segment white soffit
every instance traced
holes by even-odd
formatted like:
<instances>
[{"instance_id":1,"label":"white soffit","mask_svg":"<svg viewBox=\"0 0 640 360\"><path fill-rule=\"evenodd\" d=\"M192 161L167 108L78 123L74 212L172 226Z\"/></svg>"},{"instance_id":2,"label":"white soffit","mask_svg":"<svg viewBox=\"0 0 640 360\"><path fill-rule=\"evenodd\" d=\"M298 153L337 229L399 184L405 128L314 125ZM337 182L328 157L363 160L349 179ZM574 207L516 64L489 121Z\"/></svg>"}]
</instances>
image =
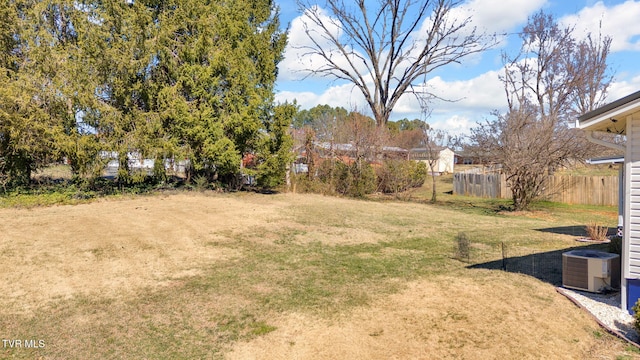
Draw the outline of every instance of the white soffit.
<instances>
[{"instance_id":1,"label":"white soffit","mask_svg":"<svg viewBox=\"0 0 640 360\"><path fill-rule=\"evenodd\" d=\"M592 131L598 131L611 132L620 134L624 134L626 127L626 121L627 117L635 113L640 112L640 91L639 91L583 115L579 117L576 123L576 128Z\"/></svg>"}]
</instances>

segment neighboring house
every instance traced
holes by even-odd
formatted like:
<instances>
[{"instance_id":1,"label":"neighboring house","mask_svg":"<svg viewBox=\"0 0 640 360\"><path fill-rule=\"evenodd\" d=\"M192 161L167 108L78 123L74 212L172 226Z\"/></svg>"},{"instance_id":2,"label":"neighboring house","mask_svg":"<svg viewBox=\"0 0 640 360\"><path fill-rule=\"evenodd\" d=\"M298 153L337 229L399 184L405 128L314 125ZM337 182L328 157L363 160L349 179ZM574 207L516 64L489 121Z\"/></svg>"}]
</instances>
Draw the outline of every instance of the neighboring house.
<instances>
[{"instance_id":1,"label":"neighboring house","mask_svg":"<svg viewBox=\"0 0 640 360\"><path fill-rule=\"evenodd\" d=\"M308 173L309 170L308 165L309 164L303 163L294 163L293 168L294 173L298 174L301 173Z\"/></svg>"},{"instance_id":2,"label":"neighboring house","mask_svg":"<svg viewBox=\"0 0 640 360\"><path fill-rule=\"evenodd\" d=\"M409 158L412 160L425 162L429 171L431 171L428 163L432 158L432 154L437 154L437 157L434 168L434 172L441 174L444 173L453 173L455 161L455 154L450 148L439 147L441 148L436 148L431 151L426 148L414 148L409 151Z\"/></svg>"},{"instance_id":3,"label":"neighboring house","mask_svg":"<svg viewBox=\"0 0 640 360\"><path fill-rule=\"evenodd\" d=\"M353 145L349 143L342 143L320 142L313 142L314 149L316 150L325 157L331 156L332 153L342 155L349 155L355 157L356 151L364 151L364 149L358 149Z\"/></svg>"},{"instance_id":4,"label":"neighboring house","mask_svg":"<svg viewBox=\"0 0 640 360\"><path fill-rule=\"evenodd\" d=\"M127 161L129 169L135 171L146 171L150 176L153 172L155 161L154 159L144 159L140 153L134 151L134 152L127 152ZM112 151L99 151L99 157L108 161L108 162L105 168L105 176L110 177L116 177L119 167L118 156L118 152ZM177 173L185 173L185 167L189 165L189 160L187 159L179 161L175 161L175 159L164 159L164 166L166 170L171 170Z\"/></svg>"},{"instance_id":5,"label":"neighboring house","mask_svg":"<svg viewBox=\"0 0 640 360\"><path fill-rule=\"evenodd\" d=\"M622 269L621 288L621 308L630 311L640 297L640 91L639 91L579 117L576 123L576 128L587 131L587 138L594 143L614 149L624 154L624 163L622 171L624 180L620 182L621 186L620 193L625 195L621 197L622 219L621 223L623 232L621 264ZM610 143L593 137L593 132L602 132L626 135L626 145Z\"/></svg>"},{"instance_id":6,"label":"neighboring house","mask_svg":"<svg viewBox=\"0 0 640 360\"><path fill-rule=\"evenodd\" d=\"M478 165L483 164L483 161L477 156L464 151L460 153L456 153L454 157L454 162L455 164L464 165Z\"/></svg>"},{"instance_id":7,"label":"neighboring house","mask_svg":"<svg viewBox=\"0 0 640 360\"><path fill-rule=\"evenodd\" d=\"M317 159L328 159L333 157L348 163L353 161L358 157L364 157L370 160L375 155L375 160L392 159L408 159L408 150L398 147L385 146L378 148L371 146L364 146L358 147L350 143L314 142L313 143L313 150L316 155ZM306 148L302 145L293 148L297 158L304 161L296 161L296 163L305 163L306 157Z\"/></svg>"},{"instance_id":8,"label":"neighboring house","mask_svg":"<svg viewBox=\"0 0 640 360\"><path fill-rule=\"evenodd\" d=\"M375 166L379 165L383 160L390 159L394 159L409 160L409 150L398 147L384 146L380 148L376 148L372 146L364 146L359 148L350 143L341 143L321 142L313 141L313 162L318 166L324 161L332 158L348 164L353 163L357 157L362 157L366 159ZM294 146L293 152L297 155L293 165L293 171L296 173L308 173L308 160L305 146L301 144L302 145Z\"/></svg>"},{"instance_id":9,"label":"neighboring house","mask_svg":"<svg viewBox=\"0 0 640 360\"><path fill-rule=\"evenodd\" d=\"M409 153L410 151L403 148L398 147L384 146L382 149L382 157L386 159L409 159Z\"/></svg>"}]
</instances>

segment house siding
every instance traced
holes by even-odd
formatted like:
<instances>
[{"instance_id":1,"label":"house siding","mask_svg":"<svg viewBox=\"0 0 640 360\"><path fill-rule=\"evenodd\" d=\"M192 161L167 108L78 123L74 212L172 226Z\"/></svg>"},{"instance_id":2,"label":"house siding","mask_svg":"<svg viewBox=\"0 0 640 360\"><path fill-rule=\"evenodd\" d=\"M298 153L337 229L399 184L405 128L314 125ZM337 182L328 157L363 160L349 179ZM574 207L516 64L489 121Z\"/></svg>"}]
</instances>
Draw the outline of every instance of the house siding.
<instances>
[{"instance_id":1,"label":"house siding","mask_svg":"<svg viewBox=\"0 0 640 360\"><path fill-rule=\"evenodd\" d=\"M626 181L627 185L626 189L628 202L624 206L628 221L625 225L625 236L628 241L626 254L627 259L623 259L628 265L625 277L629 279L640 279L640 143L637 141L627 141L626 168ZM630 116L627 120L627 139L640 139L640 117L636 116Z\"/></svg>"}]
</instances>

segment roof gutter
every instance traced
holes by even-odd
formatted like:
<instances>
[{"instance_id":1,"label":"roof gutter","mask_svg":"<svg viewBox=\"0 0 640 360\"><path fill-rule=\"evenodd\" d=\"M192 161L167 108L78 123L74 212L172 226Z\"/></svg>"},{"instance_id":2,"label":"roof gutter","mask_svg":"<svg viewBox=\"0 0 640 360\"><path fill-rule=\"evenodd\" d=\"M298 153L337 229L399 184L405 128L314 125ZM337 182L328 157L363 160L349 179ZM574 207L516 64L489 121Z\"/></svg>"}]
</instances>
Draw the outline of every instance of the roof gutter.
<instances>
[{"instance_id":1,"label":"roof gutter","mask_svg":"<svg viewBox=\"0 0 640 360\"><path fill-rule=\"evenodd\" d=\"M587 130L586 135L587 140L593 143L613 149L620 151L623 153L627 152L626 151L626 146L618 144L612 143L599 139L593 137L593 131L588 131Z\"/></svg>"}]
</instances>

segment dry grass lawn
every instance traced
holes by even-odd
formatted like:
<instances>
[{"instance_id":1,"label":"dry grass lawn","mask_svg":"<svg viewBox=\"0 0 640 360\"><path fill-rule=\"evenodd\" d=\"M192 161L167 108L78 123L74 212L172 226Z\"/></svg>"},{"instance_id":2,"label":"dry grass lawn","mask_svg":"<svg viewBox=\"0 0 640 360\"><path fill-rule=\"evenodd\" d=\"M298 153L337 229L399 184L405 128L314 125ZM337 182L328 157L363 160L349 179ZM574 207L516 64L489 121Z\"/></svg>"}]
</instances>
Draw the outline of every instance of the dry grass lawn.
<instances>
[{"instance_id":1,"label":"dry grass lawn","mask_svg":"<svg viewBox=\"0 0 640 360\"><path fill-rule=\"evenodd\" d=\"M536 231L548 227L577 225L590 214L582 210L577 217L566 210L532 216L488 214L473 208L456 210L417 203L350 200L313 195L287 194L268 195L248 194L180 193L101 201L86 204L25 209L0 208L0 271L4 278L0 295L0 338L44 340L45 348L30 349L2 346L0 358L89 359L121 358L338 359L424 359L447 358L480 359L530 358L599 359L640 358L638 353L621 341L605 333L589 316L555 291L553 285L525 275L493 270L468 268L469 264L452 258L456 232L466 231L473 243L472 263L496 261L497 245L504 241L520 244L542 252L577 246L572 236ZM590 218L615 222L615 211L604 210Z\"/></svg>"},{"instance_id":2,"label":"dry grass lawn","mask_svg":"<svg viewBox=\"0 0 640 360\"><path fill-rule=\"evenodd\" d=\"M530 358L563 359L612 358L614 354L623 352L621 346L610 339L598 339L593 335L600 331L592 325L590 319L546 286L526 286L510 283L521 279L490 274L482 274L471 278L444 276L410 283L402 292L379 299L370 306L360 308L338 319L326 320L306 314L286 314L273 322L280 329L250 342L238 344L228 358L237 359L437 359L453 358L474 359L515 359Z\"/></svg>"}]
</instances>

